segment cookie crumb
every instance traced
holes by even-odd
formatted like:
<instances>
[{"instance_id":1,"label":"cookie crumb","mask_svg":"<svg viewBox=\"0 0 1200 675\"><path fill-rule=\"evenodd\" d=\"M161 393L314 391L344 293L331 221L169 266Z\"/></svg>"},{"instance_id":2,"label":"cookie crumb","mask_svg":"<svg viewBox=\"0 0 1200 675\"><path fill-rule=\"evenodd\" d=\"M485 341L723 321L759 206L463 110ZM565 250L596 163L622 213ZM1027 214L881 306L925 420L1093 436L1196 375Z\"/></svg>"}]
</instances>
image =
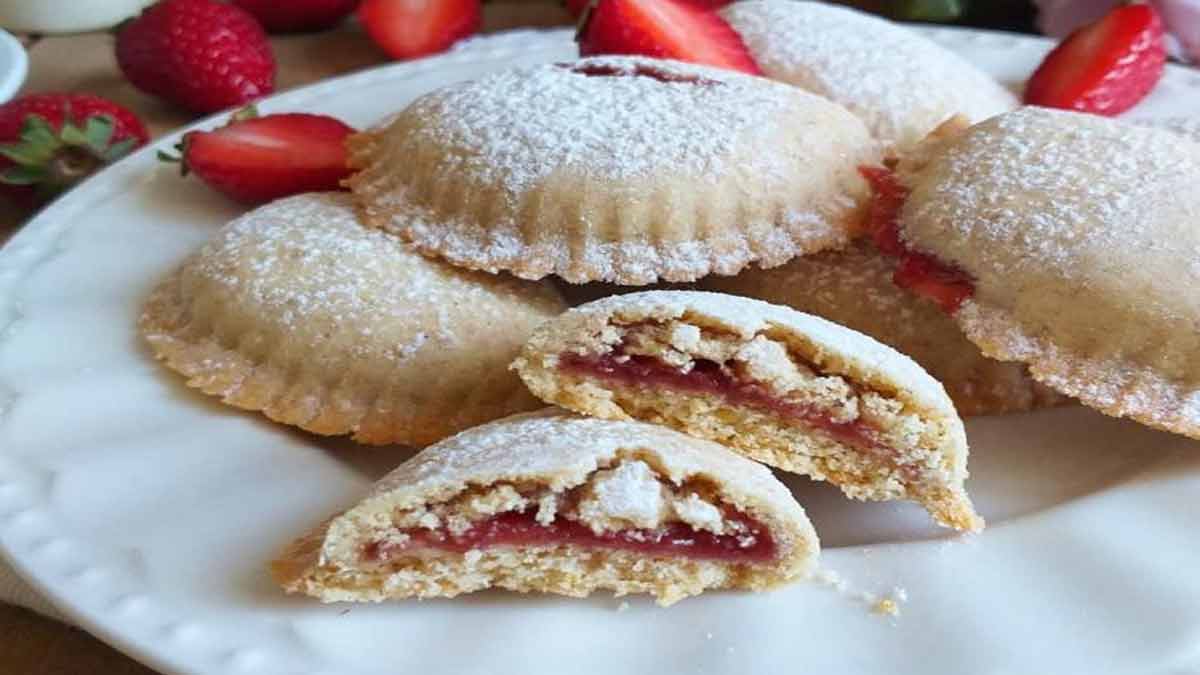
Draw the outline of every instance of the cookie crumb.
<instances>
[{"instance_id":1,"label":"cookie crumb","mask_svg":"<svg viewBox=\"0 0 1200 675\"><path fill-rule=\"evenodd\" d=\"M628 601L622 601L617 607L617 612L625 612L629 610L630 606Z\"/></svg>"}]
</instances>

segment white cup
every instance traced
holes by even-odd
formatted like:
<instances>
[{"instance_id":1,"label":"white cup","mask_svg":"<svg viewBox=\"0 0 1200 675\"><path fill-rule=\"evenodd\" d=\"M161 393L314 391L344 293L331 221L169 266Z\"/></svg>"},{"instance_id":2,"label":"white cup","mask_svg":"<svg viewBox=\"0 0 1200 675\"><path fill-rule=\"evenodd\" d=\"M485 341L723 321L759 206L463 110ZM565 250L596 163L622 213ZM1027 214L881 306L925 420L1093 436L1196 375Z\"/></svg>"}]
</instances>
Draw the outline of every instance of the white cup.
<instances>
[{"instance_id":1,"label":"white cup","mask_svg":"<svg viewBox=\"0 0 1200 675\"><path fill-rule=\"evenodd\" d=\"M0 0L0 26L12 32L35 33L71 33L109 28L134 15L155 0Z\"/></svg>"}]
</instances>

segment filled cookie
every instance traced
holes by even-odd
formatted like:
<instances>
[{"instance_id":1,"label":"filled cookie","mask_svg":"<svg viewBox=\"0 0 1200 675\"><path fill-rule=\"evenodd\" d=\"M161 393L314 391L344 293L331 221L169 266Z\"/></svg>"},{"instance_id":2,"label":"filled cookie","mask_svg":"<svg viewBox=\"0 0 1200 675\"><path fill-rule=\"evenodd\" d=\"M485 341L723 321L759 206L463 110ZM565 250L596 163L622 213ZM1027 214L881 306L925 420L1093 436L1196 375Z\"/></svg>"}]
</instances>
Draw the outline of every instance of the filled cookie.
<instances>
[{"instance_id":1,"label":"filled cookie","mask_svg":"<svg viewBox=\"0 0 1200 675\"><path fill-rule=\"evenodd\" d=\"M957 324L934 304L893 284L897 264L866 241L859 241L844 249L802 257L770 270L748 269L733 277L710 276L699 283L700 288L750 297L814 314L865 334L912 358L944 386L960 416L983 415L1030 410L1060 404L1069 399L1031 379L1024 365L987 358L965 337Z\"/></svg>"},{"instance_id":2,"label":"filled cookie","mask_svg":"<svg viewBox=\"0 0 1200 675\"><path fill-rule=\"evenodd\" d=\"M770 267L800 255L845 243L860 228L870 190L856 167L879 161L877 147L862 123L840 106L780 83L723 70L639 57L599 57L502 71L429 93L377 128L350 138L351 163L360 170L348 181L369 224L400 234L421 252L464 267L537 279L553 274L572 282L605 281L628 285L695 280L710 273L733 274L752 261Z\"/></svg>"},{"instance_id":3,"label":"filled cookie","mask_svg":"<svg viewBox=\"0 0 1200 675\"><path fill-rule=\"evenodd\" d=\"M537 324L565 309L556 291L538 283L465 271L427 259L407 249L397 237L359 225L348 194L314 193L284 199L247 213L218 231L214 238L159 284L144 307L139 326L155 355L195 387L233 406L259 411L274 420L323 435L351 434L356 441L372 444L425 444L483 422L539 406L506 367Z\"/></svg>"},{"instance_id":4,"label":"filled cookie","mask_svg":"<svg viewBox=\"0 0 1200 675\"><path fill-rule=\"evenodd\" d=\"M611 419L637 419L665 425L697 437L713 440L769 465L832 482L853 498L875 500L909 499L921 503L939 523L966 531L983 527L963 487L968 450L963 425L941 385L907 357L866 336L820 318L752 299L716 293L685 291L651 291L603 299L573 309L538 328L513 365L534 394L548 402L590 415Z\"/></svg>"},{"instance_id":5,"label":"filled cookie","mask_svg":"<svg viewBox=\"0 0 1200 675\"><path fill-rule=\"evenodd\" d=\"M288 591L308 594L326 602L445 597L491 588L583 597L597 590L653 594L662 605L715 588L762 590L808 575L818 555L818 540L803 510L770 471L718 445L649 424L581 418L557 409L506 418L462 433L426 449L379 481L366 499L291 545L271 567L276 580Z\"/></svg>"},{"instance_id":6,"label":"filled cookie","mask_svg":"<svg viewBox=\"0 0 1200 675\"><path fill-rule=\"evenodd\" d=\"M1024 107L969 128L935 136L899 166L895 181L901 190L891 239L914 272L925 275L911 285L920 292L953 300L944 305L968 336L989 357L1026 363L1032 375L1045 384L1109 415L1132 418L1148 425L1200 438L1200 296L1192 290L1200 286L1200 190L1200 144L1177 133L1084 114Z\"/></svg>"},{"instance_id":7,"label":"filled cookie","mask_svg":"<svg viewBox=\"0 0 1200 675\"><path fill-rule=\"evenodd\" d=\"M976 66L904 26L856 10L820 2L788 0L747 0L727 6L721 13L741 36L766 76L796 86L839 103L861 118L878 139L892 145L907 146L917 142L949 116L959 113L974 122L1017 107L1017 98Z\"/></svg>"}]
</instances>

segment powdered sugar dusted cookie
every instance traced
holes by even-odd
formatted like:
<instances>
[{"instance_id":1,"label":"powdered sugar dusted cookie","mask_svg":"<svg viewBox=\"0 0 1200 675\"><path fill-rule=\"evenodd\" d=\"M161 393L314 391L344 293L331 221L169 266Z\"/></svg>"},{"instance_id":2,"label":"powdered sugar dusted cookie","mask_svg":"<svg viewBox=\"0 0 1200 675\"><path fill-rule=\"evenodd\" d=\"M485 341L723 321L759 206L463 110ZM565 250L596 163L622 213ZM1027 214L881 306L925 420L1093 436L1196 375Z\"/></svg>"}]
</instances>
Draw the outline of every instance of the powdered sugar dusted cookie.
<instances>
[{"instance_id":1,"label":"powdered sugar dusted cookie","mask_svg":"<svg viewBox=\"0 0 1200 675\"><path fill-rule=\"evenodd\" d=\"M1032 379L1023 364L1002 362L983 356L979 349L964 336L957 324L934 304L897 287L892 280L896 264L862 240L841 251L830 251L799 258L771 270L749 269L733 277L710 276L699 283L702 288L751 297L814 314L870 336L909 356L942 383L960 415L981 415L1028 410L1063 403L1068 399Z\"/></svg>"},{"instance_id":2,"label":"powdered sugar dusted cookie","mask_svg":"<svg viewBox=\"0 0 1200 675\"><path fill-rule=\"evenodd\" d=\"M909 499L922 503L941 524L968 531L983 527L963 488L968 450L963 426L942 386L907 357L864 335L813 316L753 299L715 293L680 291L651 291L609 298L577 307L538 328L514 365L532 391L543 400L583 413L611 419L638 419L662 424L701 438L713 439L766 464L836 483L850 497L874 500Z\"/></svg>"},{"instance_id":3,"label":"powdered sugar dusted cookie","mask_svg":"<svg viewBox=\"0 0 1200 675\"><path fill-rule=\"evenodd\" d=\"M275 577L288 591L306 593L324 601L448 597L491 587L583 597L596 590L652 594L664 605L711 588L766 589L806 575L812 569L820 547L811 525L786 488L766 469L720 446L653 425L581 418L561 410L512 417L467 431L427 449L382 479L365 500L293 544L272 567Z\"/></svg>"},{"instance_id":4,"label":"powdered sugar dusted cookie","mask_svg":"<svg viewBox=\"0 0 1200 675\"><path fill-rule=\"evenodd\" d=\"M1200 296L1193 290L1200 287L1200 145L1179 134L1089 115L1035 108L1025 108L987 121L948 138L935 139L900 168L900 178L910 191L899 218L899 235L906 245L964 273L971 294L954 316L969 338L994 358L1025 362L1036 379L1110 415L1131 417L1148 425L1200 438Z\"/></svg>"},{"instance_id":5,"label":"powdered sugar dusted cookie","mask_svg":"<svg viewBox=\"0 0 1200 675\"><path fill-rule=\"evenodd\" d=\"M732 72L674 62L632 57L603 57L503 71L425 95L382 126L351 138L351 162L361 170L349 180L370 224L399 233L422 252L466 267L536 279L553 274L573 282L608 281L629 285L693 280L713 272L731 275L753 260L772 267L798 255L844 243L860 225L869 189L855 168L879 160L876 146L863 124L837 105L785 85Z\"/></svg>"},{"instance_id":6,"label":"powdered sugar dusted cookie","mask_svg":"<svg viewBox=\"0 0 1200 675\"><path fill-rule=\"evenodd\" d=\"M742 37L766 75L840 103L863 120L879 140L905 147L919 141L942 121L957 113L975 122L1016 107L1018 102L1015 96L974 65L903 26L858 11L821 2L786 0L748 0L725 7L722 14Z\"/></svg>"},{"instance_id":7,"label":"powdered sugar dusted cookie","mask_svg":"<svg viewBox=\"0 0 1200 675\"><path fill-rule=\"evenodd\" d=\"M426 444L473 425L538 406L506 367L536 325L565 308L556 292L541 284L459 270L412 253L394 236L359 225L348 194L327 193L296 196L259 208L230 223L158 286L144 308L139 327L158 358L188 378L188 384L237 407L261 411L271 419L322 434L351 434L359 442Z\"/></svg>"}]
</instances>

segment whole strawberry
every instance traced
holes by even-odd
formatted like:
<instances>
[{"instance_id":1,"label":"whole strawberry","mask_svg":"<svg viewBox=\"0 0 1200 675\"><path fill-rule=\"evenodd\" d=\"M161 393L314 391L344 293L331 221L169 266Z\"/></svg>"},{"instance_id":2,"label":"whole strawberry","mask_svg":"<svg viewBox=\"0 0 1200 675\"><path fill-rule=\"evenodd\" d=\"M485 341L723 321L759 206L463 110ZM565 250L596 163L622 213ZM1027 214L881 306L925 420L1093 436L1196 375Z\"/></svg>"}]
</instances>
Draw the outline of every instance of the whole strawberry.
<instances>
[{"instance_id":1,"label":"whole strawberry","mask_svg":"<svg viewBox=\"0 0 1200 675\"><path fill-rule=\"evenodd\" d=\"M207 113L242 104L273 92L276 66L267 36L252 15L236 6L214 0L163 0L150 7L120 30L116 43L116 57L121 70L135 87L195 112Z\"/></svg>"},{"instance_id":2,"label":"whole strawberry","mask_svg":"<svg viewBox=\"0 0 1200 675\"><path fill-rule=\"evenodd\" d=\"M358 6L360 0L293 0L286 2L279 0L233 0L234 4L238 5L253 15L268 32L275 33L304 32L328 29L338 24Z\"/></svg>"},{"instance_id":3,"label":"whole strawberry","mask_svg":"<svg viewBox=\"0 0 1200 675\"><path fill-rule=\"evenodd\" d=\"M95 95L67 93L44 93L21 97L0 106L0 191L17 203L28 206L50 198L86 177L102 166L118 159L149 140L145 126L131 111L113 102Z\"/></svg>"},{"instance_id":4,"label":"whole strawberry","mask_svg":"<svg viewBox=\"0 0 1200 675\"><path fill-rule=\"evenodd\" d=\"M177 147L179 157L160 152L160 160L181 162L183 174L193 173L214 189L239 202L252 205L303 192L338 190L341 180L349 175L345 140L355 129L330 116L301 113L280 113L260 116L252 106L235 113L227 124L210 131L193 131L186 133Z\"/></svg>"}]
</instances>

